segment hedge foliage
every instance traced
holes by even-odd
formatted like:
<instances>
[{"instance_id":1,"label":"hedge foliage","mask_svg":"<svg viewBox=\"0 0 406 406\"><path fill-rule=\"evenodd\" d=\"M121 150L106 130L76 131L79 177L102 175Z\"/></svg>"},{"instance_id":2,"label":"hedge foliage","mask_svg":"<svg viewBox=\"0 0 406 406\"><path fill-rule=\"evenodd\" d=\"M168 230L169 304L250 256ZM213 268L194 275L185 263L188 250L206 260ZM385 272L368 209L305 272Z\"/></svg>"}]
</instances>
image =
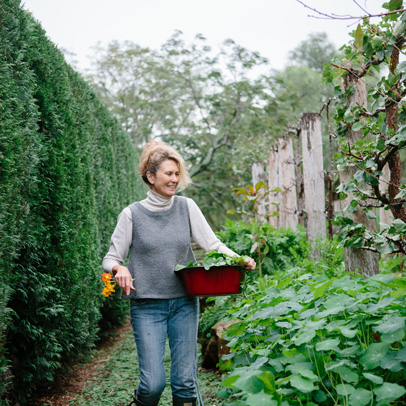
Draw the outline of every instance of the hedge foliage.
<instances>
[{"instance_id":1,"label":"hedge foliage","mask_svg":"<svg viewBox=\"0 0 406 406\"><path fill-rule=\"evenodd\" d=\"M108 248L110 238L118 214L124 206L141 197L142 189L136 171L137 155L129 139L116 120L101 103L84 80L65 61L63 55L47 37L45 32L29 13L21 9L19 0L0 0L0 293L0 405L18 401L23 404L36 386L45 380L52 381L60 368L80 356L88 353L98 336L102 312L112 319L125 316L117 295L105 301L101 293L101 261Z\"/></svg>"}]
</instances>

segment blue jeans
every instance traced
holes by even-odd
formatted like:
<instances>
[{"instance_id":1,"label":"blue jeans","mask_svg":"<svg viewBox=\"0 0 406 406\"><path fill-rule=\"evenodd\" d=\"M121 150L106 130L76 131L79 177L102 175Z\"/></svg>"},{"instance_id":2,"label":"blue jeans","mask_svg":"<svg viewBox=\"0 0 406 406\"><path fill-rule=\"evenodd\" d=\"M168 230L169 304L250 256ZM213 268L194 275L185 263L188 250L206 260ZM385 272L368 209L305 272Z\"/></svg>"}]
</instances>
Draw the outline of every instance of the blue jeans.
<instances>
[{"instance_id":1,"label":"blue jeans","mask_svg":"<svg viewBox=\"0 0 406 406\"><path fill-rule=\"evenodd\" d=\"M173 396L179 398L195 398L195 382L197 363L197 339L199 308L197 297L182 297L174 299L136 299L131 301L131 319L138 355L140 375L140 381L137 391L137 395L140 401L146 404L154 404L158 402L166 384L164 364L164 359L166 338L168 335L171 354L171 370L170 377Z\"/></svg>"}]
</instances>

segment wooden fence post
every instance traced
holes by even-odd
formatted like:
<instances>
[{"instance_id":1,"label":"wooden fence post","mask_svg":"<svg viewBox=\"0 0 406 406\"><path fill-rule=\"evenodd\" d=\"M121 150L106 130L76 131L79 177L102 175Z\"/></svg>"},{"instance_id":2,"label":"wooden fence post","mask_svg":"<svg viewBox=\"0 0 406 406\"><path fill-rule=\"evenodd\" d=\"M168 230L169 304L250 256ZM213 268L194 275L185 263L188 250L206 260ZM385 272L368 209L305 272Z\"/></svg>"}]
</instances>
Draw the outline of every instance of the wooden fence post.
<instances>
[{"instance_id":1,"label":"wooden fence post","mask_svg":"<svg viewBox=\"0 0 406 406\"><path fill-rule=\"evenodd\" d=\"M325 193L324 182L323 157L323 149L321 127L321 116L317 113L304 113L301 118L300 127L301 125L302 144L303 166L304 195L306 222L306 231L308 241L326 237Z\"/></svg>"},{"instance_id":2,"label":"wooden fence post","mask_svg":"<svg viewBox=\"0 0 406 406\"><path fill-rule=\"evenodd\" d=\"M271 191L279 187L280 187L279 174L279 157L278 150L275 146L271 146L269 157L268 172L268 184ZM280 193L272 193L272 192L268 194L269 204L268 209L268 213L270 216L267 221L275 228L279 228L280 224L279 216L273 215L271 214L279 213L281 200L280 199Z\"/></svg>"},{"instance_id":3,"label":"wooden fence post","mask_svg":"<svg viewBox=\"0 0 406 406\"><path fill-rule=\"evenodd\" d=\"M378 254L374 252L352 247L345 247L345 265L346 271L350 272L358 270L363 274L368 275L373 275L379 273L379 265ZM344 77L344 89L354 86L355 92L350 92L347 98L348 105L352 104L362 106L366 106L366 93L365 78L358 78L350 73ZM376 220L368 218L362 208L358 207L357 212L350 215L356 223L363 224L368 230L376 232ZM349 166L340 172L340 179L341 183L348 183L350 179L359 168ZM347 137L349 142L353 143L362 137L362 131L355 131L350 129ZM344 210L355 197L352 193L348 193L347 199L341 200L341 209Z\"/></svg>"},{"instance_id":4,"label":"wooden fence post","mask_svg":"<svg viewBox=\"0 0 406 406\"><path fill-rule=\"evenodd\" d=\"M258 182L263 181L266 185L267 183L266 174L264 168L264 164L262 163L257 162L252 165L252 180L254 188L255 186ZM265 215L266 217L267 210L266 205L266 201L267 199L262 196L259 200L259 208L258 213L260 218L258 219L262 222L266 220Z\"/></svg>"},{"instance_id":5,"label":"wooden fence post","mask_svg":"<svg viewBox=\"0 0 406 406\"><path fill-rule=\"evenodd\" d=\"M279 162L279 173L280 187L282 190L280 198L281 204L279 207L280 219L280 226L288 228L297 229L298 220L297 197L296 192L295 161L293 153L293 149L292 138L289 136L279 137L278 144Z\"/></svg>"},{"instance_id":6,"label":"wooden fence post","mask_svg":"<svg viewBox=\"0 0 406 406\"><path fill-rule=\"evenodd\" d=\"M295 135L295 148L296 146L295 157L296 188L297 200L298 223L305 228L304 212L304 189L302 171L302 152L300 136L301 129L297 127L292 129Z\"/></svg>"}]
</instances>

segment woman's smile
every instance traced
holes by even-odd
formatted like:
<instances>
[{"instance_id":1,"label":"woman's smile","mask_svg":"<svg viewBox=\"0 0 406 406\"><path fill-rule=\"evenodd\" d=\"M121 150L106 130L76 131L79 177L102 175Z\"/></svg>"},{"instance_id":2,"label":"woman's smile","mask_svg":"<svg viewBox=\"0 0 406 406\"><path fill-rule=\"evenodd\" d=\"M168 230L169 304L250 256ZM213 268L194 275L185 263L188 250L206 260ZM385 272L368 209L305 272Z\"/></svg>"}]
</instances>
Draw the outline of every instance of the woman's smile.
<instances>
[{"instance_id":1,"label":"woman's smile","mask_svg":"<svg viewBox=\"0 0 406 406\"><path fill-rule=\"evenodd\" d=\"M174 195L176 191L177 187L179 183L179 169L178 165L174 160L168 159L161 164L156 174L148 173L148 179L151 185L151 190L161 195L166 197L170 197Z\"/></svg>"}]
</instances>

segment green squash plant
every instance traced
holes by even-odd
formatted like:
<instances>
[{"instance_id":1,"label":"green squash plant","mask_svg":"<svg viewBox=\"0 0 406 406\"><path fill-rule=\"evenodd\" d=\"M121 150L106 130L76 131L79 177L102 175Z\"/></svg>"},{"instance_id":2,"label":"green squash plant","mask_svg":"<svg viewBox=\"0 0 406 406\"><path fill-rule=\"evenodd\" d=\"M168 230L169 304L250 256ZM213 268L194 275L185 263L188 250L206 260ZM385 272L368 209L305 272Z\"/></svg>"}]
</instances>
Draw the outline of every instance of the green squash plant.
<instances>
[{"instance_id":1,"label":"green squash plant","mask_svg":"<svg viewBox=\"0 0 406 406\"><path fill-rule=\"evenodd\" d=\"M359 275L344 274L333 278L304 274L300 276L293 270L280 278L267 278L268 286L264 292L254 293L230 311L237 321L228 328L225 337L232 352L222 358L222 369L228 372L219 395L225 400L223 406L234 406L343 405L354 406L404 404L406 389L406 350L404 346L406 329L405 279L396 279L391 275L377 275L365 280Z\"/></svg>"},{"instance_id":2,"label":"green squash plant","mask_svg":"<svg viewBox=\"0 0 406 406\"><path fill-rule=\"evenodd\" d=\"M239 256L233 257L228 255L224 253L220 253L216 250L213 250L208 253L201 259L197 262L191 261L188 265L183 265L177 264L174 271L178 271L186 268L197 267L203 267L207 270L213 267L226 266L243 266L249 263L250 259L248 256Z\"/></svg>"}]
</instances>

